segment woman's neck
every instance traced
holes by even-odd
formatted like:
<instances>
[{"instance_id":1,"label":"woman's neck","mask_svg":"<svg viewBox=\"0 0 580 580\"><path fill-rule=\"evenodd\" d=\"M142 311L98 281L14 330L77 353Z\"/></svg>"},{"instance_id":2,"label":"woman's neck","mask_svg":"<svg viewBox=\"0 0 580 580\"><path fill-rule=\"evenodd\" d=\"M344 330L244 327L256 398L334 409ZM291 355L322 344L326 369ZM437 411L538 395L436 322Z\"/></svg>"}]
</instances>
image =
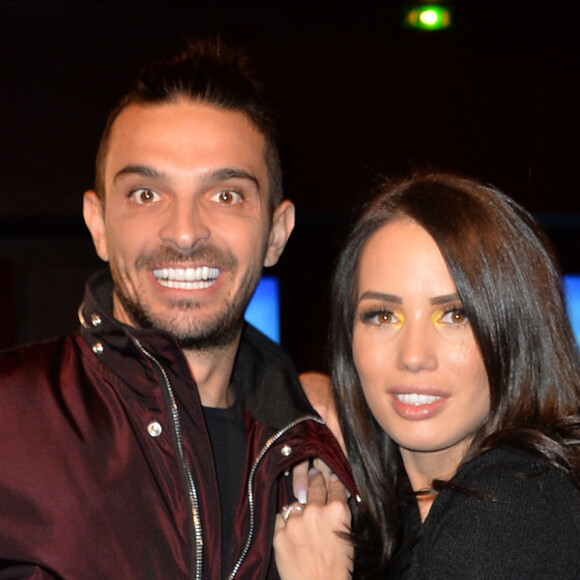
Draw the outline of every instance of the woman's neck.
<instances>
[{"instance_id":1,"label":"woman's neck","mask_svg":"<svg viewBox=\"0 0 580 580\"><path fill-rule=\"evenodd\" d=\"M448 481L454 475L459 464L465 455L469 446L469 442L464 445L437 451L416 451L400 448L402 458L413 492L424 492L417 496L422 522L426 517L437 494L431 489L434 480Z\"/></svg>"}]
</instances>

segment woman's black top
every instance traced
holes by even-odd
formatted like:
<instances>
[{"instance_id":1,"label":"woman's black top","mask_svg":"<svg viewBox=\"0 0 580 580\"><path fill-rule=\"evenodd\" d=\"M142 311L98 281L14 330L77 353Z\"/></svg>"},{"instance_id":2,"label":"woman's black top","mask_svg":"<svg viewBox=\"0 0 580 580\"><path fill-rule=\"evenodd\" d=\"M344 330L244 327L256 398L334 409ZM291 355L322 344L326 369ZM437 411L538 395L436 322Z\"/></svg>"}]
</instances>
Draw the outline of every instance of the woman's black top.
<instances>
[{"instance_id":1,"label":"woman's black top","mask_svg":"<svg viewBox=\"0 0 580 580\"><path fill-rule=\"evenodd\" d=\"M398 570L393 569L388 578L403 578L407 580L488 580L544 579L557 580L580 579L580 493L567 476L554 467L525 453L505 448L498 448L486 452L462 467L454 480L460 485L473 491L475 495L450 489L443 489L436 498L426 519L421 526L416 500L405 498L406 541L396 560Z\"/></svg>"}]
</instances>

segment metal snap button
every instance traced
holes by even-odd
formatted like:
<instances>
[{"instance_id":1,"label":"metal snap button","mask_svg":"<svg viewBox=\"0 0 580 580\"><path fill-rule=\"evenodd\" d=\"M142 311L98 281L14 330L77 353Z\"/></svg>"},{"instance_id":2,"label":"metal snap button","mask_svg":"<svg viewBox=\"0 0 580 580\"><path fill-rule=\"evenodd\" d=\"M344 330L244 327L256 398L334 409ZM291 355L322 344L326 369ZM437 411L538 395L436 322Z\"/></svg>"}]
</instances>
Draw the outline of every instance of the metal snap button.
<instances>
[{"instance_id":1,"label":"metal snap button","mask_svg":"<svg viewBox=\"0 0 580 580\"><path fill-rule=\"evenodd\" d=\"M162 432L162 427L160 423L156 421L151 421L147 426L147 430L150 436L153 437L158 437Z\"/></svg>"},{"instance_id":2,"label":"metal snap button","mask_svg":"<svg viewBox=\"0 0 580 580\"><path fill-rule=\"evenodd\" d=\"M102 344L103 343L97 342L92 347L93 352L98 355L102 353L104 349L104 348Z\"/></svg>"}]
</instances>

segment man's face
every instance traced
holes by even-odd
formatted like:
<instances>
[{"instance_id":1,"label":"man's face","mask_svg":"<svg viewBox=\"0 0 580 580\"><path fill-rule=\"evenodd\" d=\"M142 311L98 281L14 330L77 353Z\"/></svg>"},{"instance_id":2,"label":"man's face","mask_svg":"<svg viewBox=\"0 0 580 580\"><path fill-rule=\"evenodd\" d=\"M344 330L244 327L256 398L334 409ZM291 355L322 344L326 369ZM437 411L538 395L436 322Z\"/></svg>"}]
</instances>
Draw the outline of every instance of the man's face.
<instances>
[{"instance_id":1,"label":"man's face","mask_svg":"<svg viewBox=\"0 0 580 580\"><path fill-rule=\"evenodd\" d=\"M105 204L91 190L85 194L85 218L100 258L109 261L114 283L114 315L121 321L134 326L159 328L175 334L185 348L204 349L225 346L237 338L243 319L244 311L259 279L263 265L274 265L281 253L293 226L293 205L283 201L271 218L268 207L268 175L264 155L264 138L243 114L184 99L173 103L146 106L132 105L125 109L114 122L104 166Z\"/></svg>"}]
</instances>

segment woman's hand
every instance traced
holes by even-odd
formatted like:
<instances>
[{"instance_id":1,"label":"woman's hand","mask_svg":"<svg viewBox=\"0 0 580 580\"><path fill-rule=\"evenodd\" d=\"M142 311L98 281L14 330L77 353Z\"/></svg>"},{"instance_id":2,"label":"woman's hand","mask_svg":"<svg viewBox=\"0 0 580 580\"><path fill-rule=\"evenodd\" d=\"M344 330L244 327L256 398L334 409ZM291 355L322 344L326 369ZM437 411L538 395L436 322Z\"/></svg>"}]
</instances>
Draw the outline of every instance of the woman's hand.
<instances>
[{"instance_id":1,"label":"woman's hand","mask_svg":"<svg viewBox=\"0 0 580 580\"><path fill-rule=\"evenodd\" d=\"M348 533L350 529L351 514L346 501L346 489L336 476L332 475L328 484L328 490L323 476L318 470L312 469L309 475L308 504L295 504L276 516L274 540L275 558L281 580L349 580L351 576L353 549L348 539L343 537L340 532Z\"/></svg>"}]
</instances>

